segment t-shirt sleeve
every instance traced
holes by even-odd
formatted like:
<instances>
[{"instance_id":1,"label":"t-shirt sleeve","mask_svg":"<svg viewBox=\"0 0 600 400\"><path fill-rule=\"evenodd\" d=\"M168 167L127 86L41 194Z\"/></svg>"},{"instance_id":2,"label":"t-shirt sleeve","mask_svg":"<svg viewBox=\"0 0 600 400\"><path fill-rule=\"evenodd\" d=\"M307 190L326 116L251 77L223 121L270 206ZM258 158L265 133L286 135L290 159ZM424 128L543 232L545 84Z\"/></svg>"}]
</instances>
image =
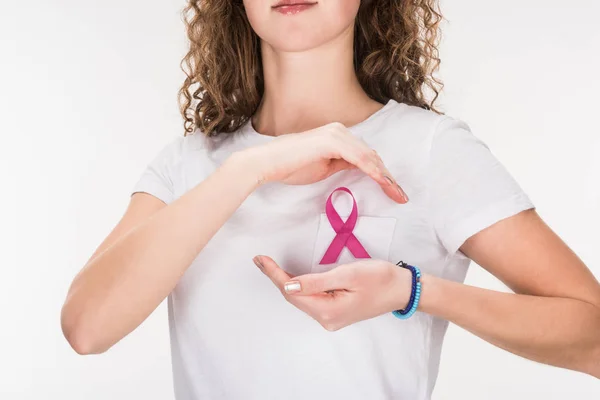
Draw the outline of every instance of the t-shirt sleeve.
<instances>
[{"instance_id":1,"label":"t-shirt sleeve","mask_svg":"<svg viewBox=\"0 0 600 400\"><path fill-rule=\"evenodd\" d=\"M427 176L431 217L438 238L449 254L454 255L469 237L500 220L507 218L527 209L534 208L533 203L514 178L494 155L486 144L472 133L464 122L444 116L437 126L432 138Z\"/></svg>"},{"instance_id":2,"label":"t-shirt sleeve","mask_svg":"<svg viewBox=\"0 0 600 400\"><path fill-rule=\"evenodd\" d=\"M182 156L182 151L183 137L178 137L168 143L159 151L145 168L132 189L131 195L140 192L148 193L168 204L172 202L175 198L175 186L174 188L175 175Z\"/></svg>"}]
</instances>

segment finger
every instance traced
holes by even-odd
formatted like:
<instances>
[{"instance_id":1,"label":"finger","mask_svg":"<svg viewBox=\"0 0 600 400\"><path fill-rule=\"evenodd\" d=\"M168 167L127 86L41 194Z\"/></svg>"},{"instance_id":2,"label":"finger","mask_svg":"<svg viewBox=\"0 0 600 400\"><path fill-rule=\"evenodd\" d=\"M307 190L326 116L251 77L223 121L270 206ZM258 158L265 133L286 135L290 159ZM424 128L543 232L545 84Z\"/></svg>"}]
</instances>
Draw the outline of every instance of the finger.
<instances>
[{"instance_id":1,"label":"finger","mask_svg":"<svg viewBox=\"0 0 600 400\"><path fill-rule=\"evenodd\" d=\"M365 142L361 140L360 142L362 146L363 146L370 151L374 158L377 165L382 172L383 177L385 181L381 186L385 193L391 198L395 200L397 199L402 204L407 202L408 198L406 194L402 188L394 178L386 166L376 150L369 148Z\"/></svg>"},{"instance_id":2,"label":"finger","mask_svg":"<svg viewBox=\"0 0 600 400\"><path fill-rule=\"evenodd\" d=\"M368 146L364 141L354 136L345 128L336 126L335 129L336 134L330 136L333 140L333 146L337 149L339 156L343 159L359 168L378 183L386 195L398 203L403 204L408 201L407 195L394 179L376 151Z\"/></svg>"},{"instance_id":3,"label":"finger","mask_svg":"<svg viewBox=\"0 0 600 400\"><path fill-rule=\"evenodd\" d=\"M293 278L289 274L279 267L277 263L271 258L267 256L261 255L253 258L253 260L257 266L264 274L268 276L271 280L280 290L280 291L284 292L284 284Z\"/></svg>"},{"instance_id":4,"label":"finger","mask_svg":"<svg viewBox=\"0 0 600 400\"><path fill-rule=\"evenodd\" d=\"M343 159L332 159L329 164L329 169L327 173L327 177L328 177L334 174L343 170L356 169L357 167Z\"/></svg>"},{"instance_id":5,"label":"finger","mask_svg":"<svg viewBox=\"0 0 600 400\"><path fill-rule=\"evenodd\" d=\"M395 179L394 179L392 175L385 165L383 161L379 155L376 150L372 149L372 151L377 159L379 163L379 165L383 172L384 180L385 178L388 185L388 189L391 191L397 191L400 195L402 199L402 203L406 203L408 201L408 197L405 192ZM383 187L384 191L386 190L386 187Z\"/></svg>"},{"instance_id":6,"label":"finger","mask_svg":"<svg viewBox=\"0 0 600 400\"><path fill-rule=\"evenodd\" d=\"M337 123L332 123L327 126L326 133L326 142L332 154L337 158L341 158L354 165L377 182L381 187L386 195L398 203L403 204L408 201L408 197L401 187L397 184L383 163L383 162L375 150L370 148L363 140L353 135L344 125Z\"/></svg>"},{"instance_id":7,"label":"finger","mask_svg":"<svg viewBox=\"0 0 600 400\"><path fill-rule=\"evenodd\" d=\"M358 144L354 144L347 151L348 156L344 155L344 158L347 158L349 162L353 163L364 172L375 180L380 186L386 195L395 201L401 204L405 204L408 200L407 196L400 186L395 180L383 162L373 149L371 149L363 143L359 142Z\"/></svg>"},{"instance_id":8,"label":"finger","mask_svg":"<svg viewBox=\"0 0 600 400\"><path fill-rule=\"evenodd\" d=\"M381 186L382 189L387 196L401 204L404 204L408 202L408 197L405 192L392 176L390 172L385 168L384 177L385 181L386 179L386 184Z\"/></svg>"},{"instance_id":9,"label":"finger","mask_svg":"<svg viewBox=\"0 0 600 400\"><path fill-rule=\"evenodd\" d=\"M342 290L351 290L355 287L357 270L349 265L341 265L331 270L323 273L317 273L300 275L284 283L284 289L288 294L301 295L313 295Z\"/></svg>"}]
</instances>

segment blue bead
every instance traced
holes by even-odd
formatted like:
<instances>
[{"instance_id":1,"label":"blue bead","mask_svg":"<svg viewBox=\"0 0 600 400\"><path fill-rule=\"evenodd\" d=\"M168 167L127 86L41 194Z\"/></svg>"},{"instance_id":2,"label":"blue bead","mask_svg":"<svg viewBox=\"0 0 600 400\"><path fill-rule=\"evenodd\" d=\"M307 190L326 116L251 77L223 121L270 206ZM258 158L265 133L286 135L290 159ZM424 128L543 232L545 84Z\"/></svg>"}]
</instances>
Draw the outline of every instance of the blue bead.
<instances>
[{"instance_id":1,"label":"blue bead","mask_svg":"<svg viewBox=\"0 0 600 400\"><path fill-rule=\"evenodd\" d=\"M411 272L412 277L411 284L411 291L410 298L409 302L404 310L396 310L392 312L395 317L402 319L406 319L413 315L416 311L420 299L421 289L421 280L420 282L421 273L418 267L414 266L401 262L396 265L409 269Z\"/></svg>"}]
</instances>

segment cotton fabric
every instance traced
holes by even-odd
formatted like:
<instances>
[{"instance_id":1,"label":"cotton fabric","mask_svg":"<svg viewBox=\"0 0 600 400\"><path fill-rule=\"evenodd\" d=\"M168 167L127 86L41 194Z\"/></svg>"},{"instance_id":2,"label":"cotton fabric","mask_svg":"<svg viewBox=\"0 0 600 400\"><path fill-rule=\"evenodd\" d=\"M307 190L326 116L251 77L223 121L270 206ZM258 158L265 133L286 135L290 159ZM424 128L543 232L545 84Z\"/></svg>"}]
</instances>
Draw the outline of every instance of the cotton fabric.
<instances>
[{"instance_id":1,"label":"cotton fabric","mask_svg":"<svg viewBox=\"0 0 600 400\"><path fill-rule=\"evenodd\" d=\"M378 111L349 130L377 152L410 199L407 204L399 204L385 196L378 184L359 170L342 171L318 183L301 186L267 183L253 192L198 255L169 296L168 305L175 393L178 400L203 399L299 399L430 399L437 377L441 349L448 322L418 311L410 318L402 321L389 313L331 332L287 302L272 282L253 265L252 256L267 254L292 275L325 271L355 258L344 248L336 264L324 266L317 264L335 234L324 215L328 195L340 185L349 188L356 199L359 217L354 233L373 257L396 263L399 259L418 267L424 273L463 283L470 261L459 249L466 239L498 221L534 207L528 196L483 141L474 135L463 121L391 100ZM233 133L210 138L199 132L172 140L157 154L134 185L132 192L146 192L169 204L211 175L233 152L278 139L256 132L250 121ZM349 215L352 204L350 195L338 190L332 201L342 217Z\"/></svg>"}]
</instances>

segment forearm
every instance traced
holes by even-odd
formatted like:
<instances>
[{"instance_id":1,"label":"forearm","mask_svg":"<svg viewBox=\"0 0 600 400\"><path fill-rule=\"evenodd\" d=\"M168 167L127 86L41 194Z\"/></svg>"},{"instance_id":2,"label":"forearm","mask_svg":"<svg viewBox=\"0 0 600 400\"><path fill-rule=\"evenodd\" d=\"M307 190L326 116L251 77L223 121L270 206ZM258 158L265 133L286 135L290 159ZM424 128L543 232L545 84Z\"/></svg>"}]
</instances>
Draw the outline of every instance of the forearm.
<instances>
[{"instance_id":1,"label":"forearm","mask_svg":"<svg viewBox=\"0 0 600 400\"><path fill-rule=\"evenodd\" d=\"M440 317L454 323L497 346L518 355L538 362L587 373L600 378L600 309L592 304L568 298L544 297L499 292L467 285L425 274L422 278L422 295L418 310Z\"/></svg>"},{"instance_id":2,"label":"forearm","mask_svg":"<svg viewBox=\"0 0 600 400\"><path fill-rule=\"evenodd\" d=\"M63 308L62 320L64 333L77 337L67 339L84 353L98 353L106 350L138 326L174 288L180 278L201 250L258 185L255 175L236 160L229 159L210 176L187 193L169 205L161 209L121 237L90 261L74 280Z\"/></svg>"}]
</instances>

